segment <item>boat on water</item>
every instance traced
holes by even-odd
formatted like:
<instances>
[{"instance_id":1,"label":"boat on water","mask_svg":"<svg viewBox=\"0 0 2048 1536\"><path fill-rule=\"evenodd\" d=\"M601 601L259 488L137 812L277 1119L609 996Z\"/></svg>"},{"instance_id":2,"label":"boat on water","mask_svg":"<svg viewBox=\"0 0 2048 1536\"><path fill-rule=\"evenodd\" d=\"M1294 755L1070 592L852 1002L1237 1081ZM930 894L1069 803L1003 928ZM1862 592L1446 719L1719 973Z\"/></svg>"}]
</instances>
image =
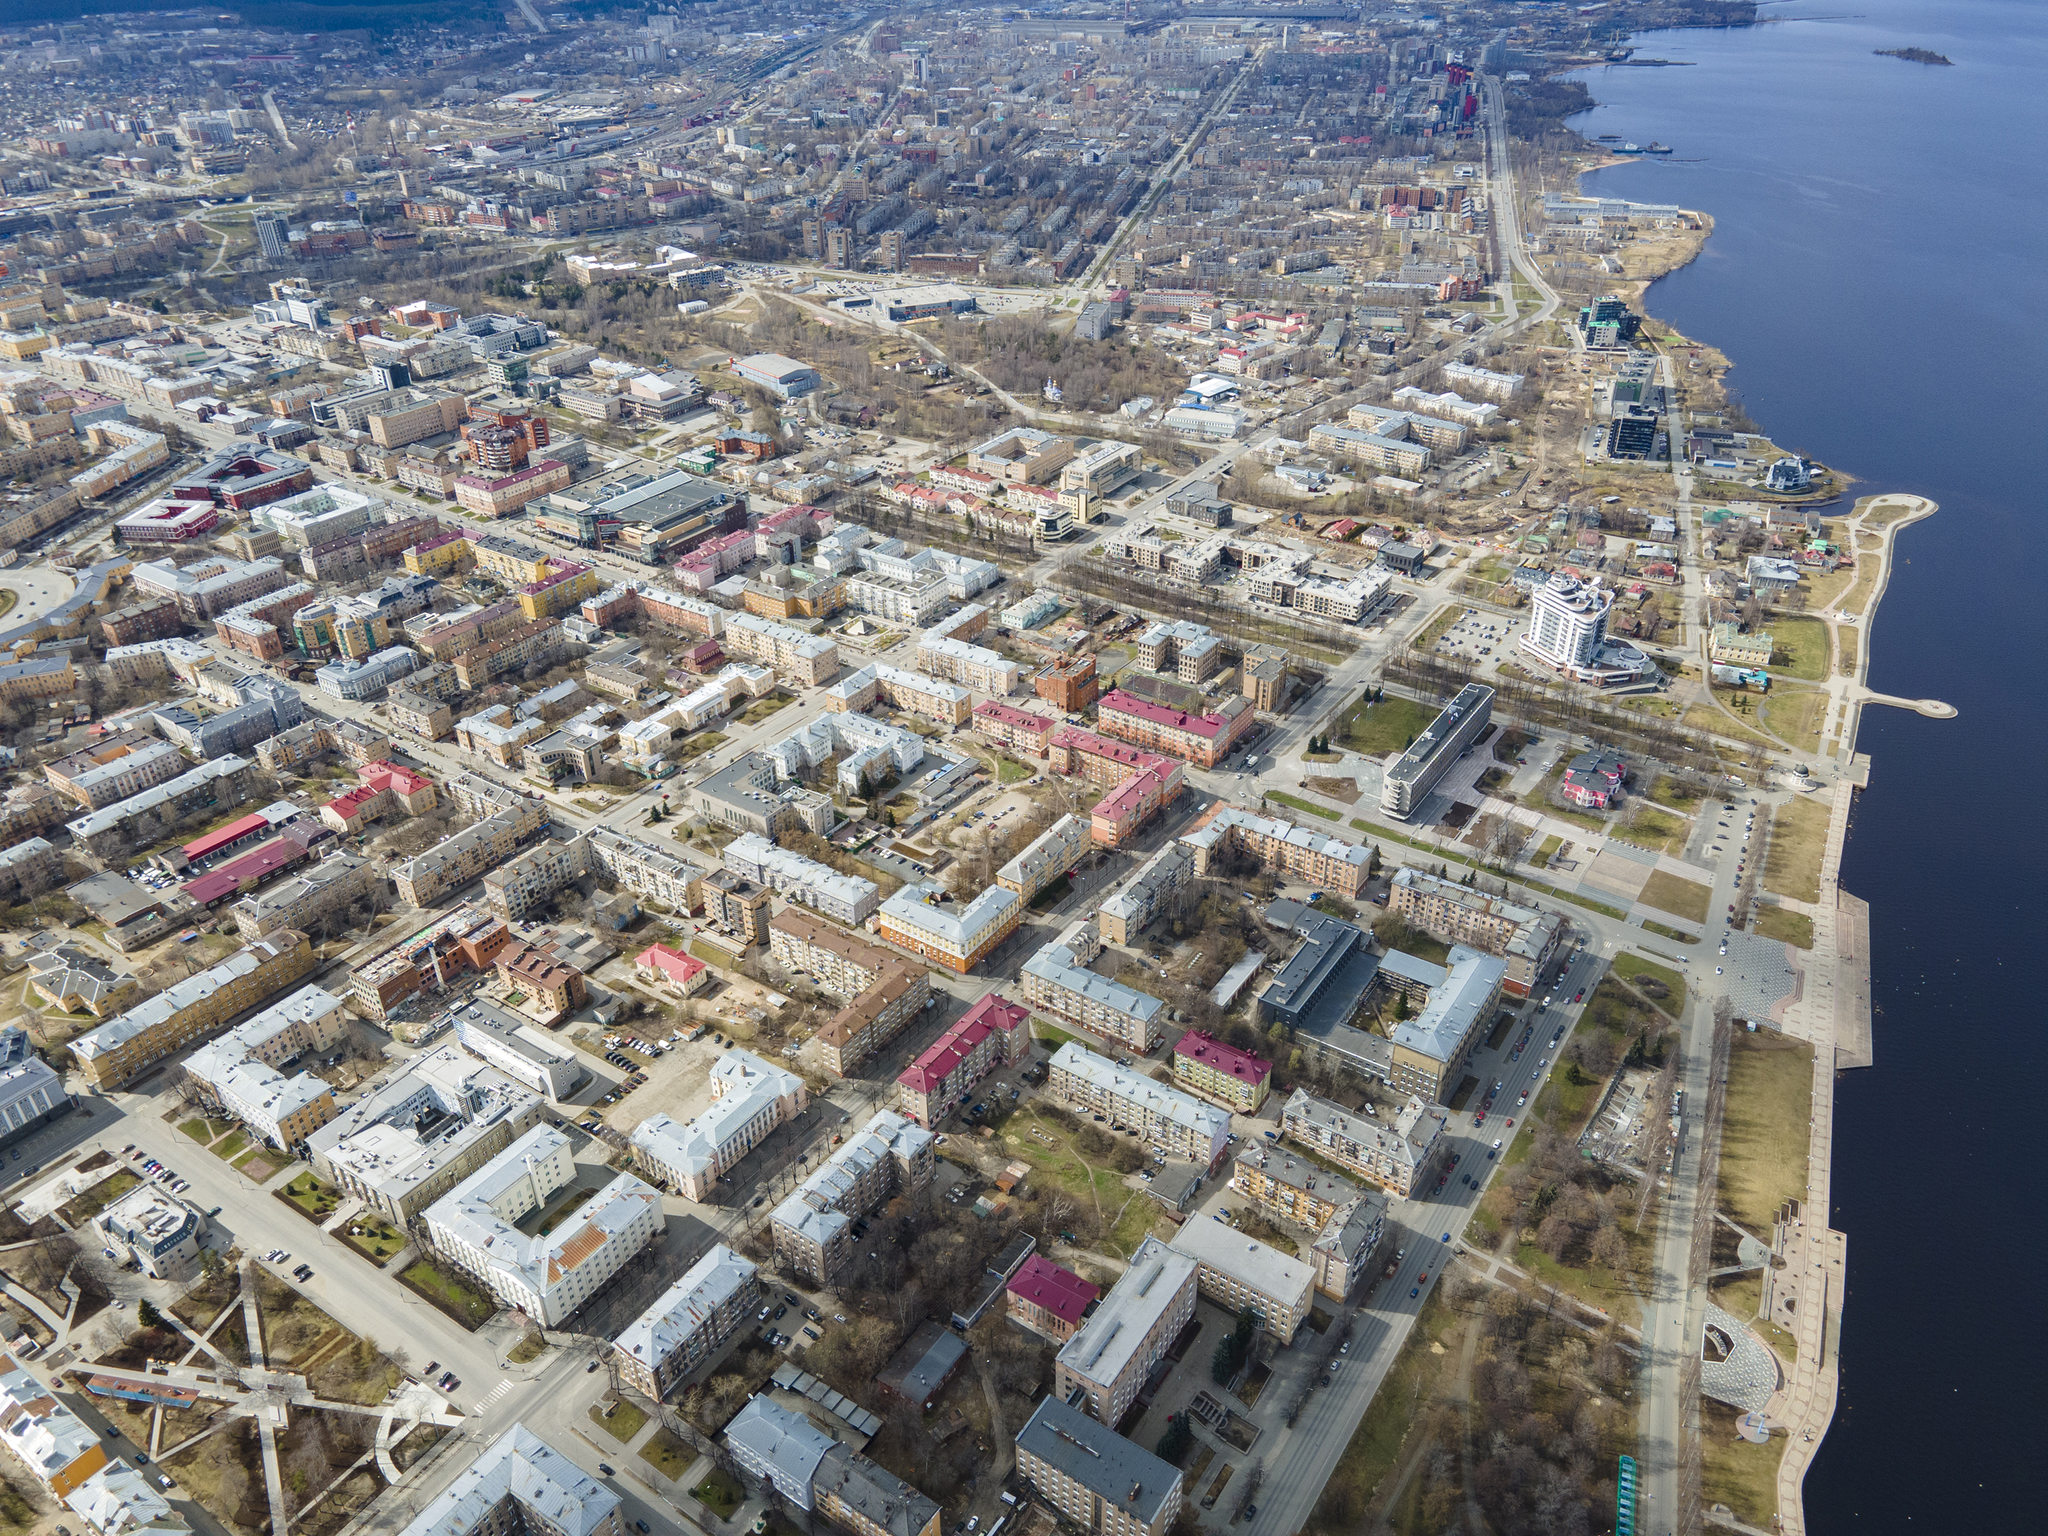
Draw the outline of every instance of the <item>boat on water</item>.
<instances>
[{"instance_id":1,"label":"boat on water","mask_svg":"<svg viewBox=\"0 0 2048 1536\"><path fill-rule=\"evenodd\" d=\"M1653 140L1648 146L1641 146L1629 141L1613 146L1613 152L1626 155L1648 154L1653 155L1670 155L1672 151L1670 147Z\"/></svg>"},{"instance_id":2,"label":"boat on water","mask_svg":"<svg viewBox=\"0 0 2048 1536\"><path fill-rule=\"evenodd\" d=\"M1620 142L1621 136L1617 134L1603 134L1596 137L1601 142Z\"/></svg>"},{"instance_id":3,"label":"boat on water","mask_svg":"<svg viewBox=\"0 0 2048 1536\"><path fill-rule=\"evenodd\" d=\"M1653 155L1669 155L1674 151L1668 146L1653 140L1646 148L1644 152Z\"/></svg>"}]
</instances>

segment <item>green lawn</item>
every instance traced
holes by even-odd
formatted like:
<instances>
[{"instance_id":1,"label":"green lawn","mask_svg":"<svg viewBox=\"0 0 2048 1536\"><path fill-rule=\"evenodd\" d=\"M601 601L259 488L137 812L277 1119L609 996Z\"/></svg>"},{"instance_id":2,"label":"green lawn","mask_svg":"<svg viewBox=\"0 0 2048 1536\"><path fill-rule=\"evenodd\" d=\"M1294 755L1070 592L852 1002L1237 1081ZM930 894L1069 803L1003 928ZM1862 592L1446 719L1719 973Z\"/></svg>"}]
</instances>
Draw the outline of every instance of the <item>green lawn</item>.
<instances>
[{"instance_id":1,"label":"green lawn","mask_svg":"<svg viewBox=\"0 0 2048 1536\"><path fill-rule=\"evenodd\" d=\"M1034 1036L1047 1044L1050 1049L1057 1050L1060 1046L1070 1042L1078 1042L1086 1046L1091 1045L1091 1038L1081 1034L1068 1032L1042 1020L1033 1020Z\"/></svg>"},{"instance_id":2,"label":"green lawn","mask_svg":"<svg viewBox=\"0 0 2048 1536\"><path fill-rule=\"evenodd\" d=\"M1558 1291L1600 1310L1630 1328L1640 1322L1640 1300L1618 1275L1600 1268L1577 1268L1558 1263L1532 1241L1519 1244L1515 1263ZM1652 1239L1650 1235L1631 1232L1629 1220L1622 1220L1618 1229L1636 1261L1647 1258Z\"/></svg>"},{"instance_id":3,"label":"green lawn","mask_svg":"<svg viewBox=\"0 0 2048 1536\"><path fill-rule=\"evenodd\" d=\"M1753 930L1761 936L1778 940L1792 945L1797 948L1811 950L1813 943L1813 926L1811 917L1785 908L1773 906L1759 906L1754 909Z\"/></svg>"},{"instance_id":4,"label":"green lawn","mask_svg":"<svg viewBox=\"0 0 2048 1536\"><path fill-rule=\"evenodd\" d=\"M473 1330L489 1319L496 1309L496 1304L489 1296L475 1289L456 1273L443 1270L427 1260L421 1258L399 1274L401 1282L433 1301L451 1316Z\"/></svg>"},{"instance_id":5,"label":"green lawn","mask_svg":"<svg viewBox=\"0 0 2048 1536\"><path fill-rule=\"evenodd\" d=\"M1547 836L1537 850L1529 857L1528 862L1537 868L1547 868L1551 859L1562 845L1563 840L1560 834L1552 834Z\"/></svg>"},{"instance_id":6,"label":"green lawn","mask_svg":"<svg viewBox=\"0 0 2048 1536\"><path fill-rule=\"evenodd\" d=\"M1040 1118L1027 1104L997 1137L1004 1155L1030 1164L1045 1179L1060 1186L1087 1213L1100 1215L1106 1247L1127 1258L1151 1231L1158 1208L1147 1194L1133 1192L1106 1158L1098 1162L1084 1157L1070 1146L1073 1134L1058 1124ZM1030 1133L1035 1128L1051 1138L1051 1147Z\"/></svg>"},{"instance_id":7,"label":"green lawn","mask_svg":"<svg viewBox=\"0 0 2048 1536\"><path fill-rule=\"evenodd\" d=\"M1681 851L1690 832L1690 825L1684 818L1659 810L1640 808L1624 836L1627 840L1652 851L1674 853Z\"/></svg>"},{"instance_id":8,"label":"green lawn","mask_svg":"<svg viewBox=\"0 0 2048 1536\"><path fill-rule=\"evenodd\" d=\"M1697 934L1653 920L1645 919L1642 925L1645 931L1652 932L1686 945L1698 942Z\"/></svg>"},{"instance_id":9,"label":"green lawn","mask_svg":"<svg viewBox=\"0 0 2048 1536\"><path fill-rule=\"evenodd\" d=\"M368 1216L359 1216L347 1222L341 1232L344 1241L381 1267L403 1249L409 1240L403 1232L380 1218Z\"/></svg>"},{"instance_id":10,"label":"green lawn","mask_svg":"<svg viewBox=\"0 0 2048 1536\"><path fill-rule=\"evenodd\" d=\"M728 738L720 732L708 731L681 743L671 745L666 751L671 760L679 765L692 759L696 756L724 745Z\"/></svg>"},{"instance_id":11,"label":"green lawn","mask_svg":"<svg viewBox=\"0 0 2048 1536\"><path fill-rule=\"evenodd\" d=\"M1262 796L1264 800L1283 805L1333 821L1341 819L1342 812L1315 804L1285 793L1274 791L1265 791Z\"/></svg>"},{"instance_id":12,"label":"green lawn","mask_svg":"<svg viewBox=\"0 0 2048 1536\"><path fill-rule=\"evenodd\" d=\"M1440 713L1439 707L1396 696L1389 696L1376 703L1355 705L1344 716L1339 726L1332 734L1334 745L1365 755L1377 757L1404 751Z\"/></svg>"},{"instance_id":13,"label":"green lawn","mask_svg":"<svg viewBox=\"0 0 2048 1536\"><path fill-rule=\"evenodd\" d=\"M1006 757L997 758L998 780L999 784L1008 784L1022 780L1031 776L1033 770Z\"/></svg>"},{"instance_id":14,"label":"green lawn","mask_svg":"<svg viewBox=\"0 0 2048 1536\"><path fill-rule=\"evenodd\" d=\"M1684 789L1669 775L1659 774L1649 793L1649 798L1658 804L1682 812L1691 813L1700 805L1701 797Z\"/></svg>"},{"instance_id":15,"label":"green lawn","mask_svg":"<svg viewBox=\"0 0 2048 1536\"><path fill-rule=\"evenodd\" d=\"M229 1161L246 1149L249 1144L246 1137L240 1130L230 1132L224 1139L213 1144L210 1149L216 1156Z\"/></svg>"},{"instance_id":16,"label":"green lawn","mask_svg":"<svg viewBox=\"0 0 2048 1536\"><path fill-rule=\"evenodd\" d=\"M343 1199L343 1193L338 1187L323 1182L310 1172L305 1172L292 1179L278 1194L318 1220L323 1222L337 1210Z\"/></svg>"},{"instance_id":17,"label":"green lawn","mask_svg":"<svg viewBox=\"0 0 2048 1536\"><path fill-rule=\"evenodd\" d=\"M1640 977L1648 977L1662 983L1669 993L1668 999L1651 999L1675 1018L1681 1014L1686 996L1686 982L1679 972L1667 966L1656 963L1636 954L1623 952L1615 957L1611 969L1619 976L1632 981Z\"/></svg>"},{"instance_id":18,"label":"green lawn","mask_svg":"<svg viewBox=\"0 0 2048 1536\"><path fill-rule=\"evenodd\" d=\"M1731 1051L1719 1173L1720 1204L1733 1220L1767 1242L1777 1210L1787 1198L1804 1198L1810 1141L1814 1076L1812 1046L1762 1027L1755 1033L1736 1031Z\"/></svg>"},{"instance_id":19,"label":"green lawn","mask_svg":"<svg viewBox=\"0 0 2048 1536\"><path fill-rule=\"evenodd\" d=\"M114 1201L142 1183L141 1177L130 1169L118 1168L106 1178L84 1190L58 1209L57 1213L69 1225L75 1228L84 1225Z\"/></svg>"},{"instance_id":20,"label":"green lawn","mask_svg":"<svg viewBox=\"0 0 2048 1536\"><path fill-rule=\"evenodd\" d=\"M1738 1520L1753 1528L1771 1530L1777 1510L1777 1476L1788 1438L1783 1431L1773 1432L1767 1445L1752 1444L1736 1433L1737 1410L1710 1400L1700 1402L1700 1428L1703 1454L1702 1493L1709 1502L1726 1504Z\"/></svg>"},{"instance_id":21,"label":"green lawn","mask_svg":"<svg viewBox=\"0 0 2048 1536\"><path fill-rule=\"evenodd\" d=\"M677 1481L694 1463L697 1453L667 1428L663 1426L650 1437L638 1454L668 1480Z\"/></svg>"},{"instance_id":22,"label":"green lawn","mask_svg":"<svg viewBox=\"0 0 2048 1536\"><path fill-rule=\"evenodd\" d=\"M201 1145L208 1145L231 1128L231 1122L201 1118L183 1122L179 1127L182 1132Z\"/></svg>"},{"instance_id":23,"label":"green lawn","mask_svg":"<svg viewBox=\"0 0 2048 1536\"><path fill-rule=\"evenodd\" d=\"M525 1364L539 1357L547 1347L543 1335L536 1331L525 1335L507 1354L508 1361L513 1364Z\"/></svg>"},{"instance_id":24,"label":"green lawn","mask_svg":"<svg viewBox=\"0 0 2048 1536\"><path fill-rule=\"evenodd\" d=\"M744 1500L743 1490L722 1472L715 1470L691 1490L692 1495L716 1513L721 1520L728 1520Z\"/></svg>"},{"instance_id":25,"label":"green lawn","mask_svg":"<svg viewBox=\"0 0 2048 1536\"><path fill-rule=\"evenodd\" d=\"M1767 889L1808 903L1819 899L1819 871L1832 811L1831 804L1814 796L1805 796L1769 811L1767 855L1760 883Z\"/></svg>"},{"instance_id":26,"label":"green lawn","mask_svg":"<svg viewBox=\"0 0 2048 1536\"><path fill-rule=\"evenodd\" d=\"M621 1444L629 1444L646 1422L646 1413L628 1400L620 1399L610 1407L609 1412L594 1403L587 1412L591 1420Z\"/></svg>"},{"instance_id":27,"label":"green lawn","mask_svg":"<svg viewBox=\"0 0 2048 1536\"><path fill-rule=\"evenodd\" d=\"M1640 903L1697 923L1705 923L1712 894L1710 887L1669 873L1659 869L1651 875L1638 898Z\"/></svg>"},{"instance_id":28,"label":"green lawn","mask_svg":"<svg viewBox=\"0 0 2048 1536\"><path fill-rule=\"evenodd\" d=\"M1767 624L1775 643L1770 672L1807 681L1819 681L1826 677L1830 656L1827 627L1823 620L1811 617L1773 616Z\"/></svg>"}]
</instances>

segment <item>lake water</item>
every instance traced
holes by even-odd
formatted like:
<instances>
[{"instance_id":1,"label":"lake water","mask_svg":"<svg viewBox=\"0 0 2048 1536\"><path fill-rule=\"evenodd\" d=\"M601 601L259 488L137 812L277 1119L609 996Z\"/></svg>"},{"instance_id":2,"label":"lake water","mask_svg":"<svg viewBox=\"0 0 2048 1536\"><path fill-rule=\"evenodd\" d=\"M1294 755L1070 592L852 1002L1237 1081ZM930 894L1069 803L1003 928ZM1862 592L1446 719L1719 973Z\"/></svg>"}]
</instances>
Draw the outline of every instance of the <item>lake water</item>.
<instances>
[{"instance_id":1,"label":"lake water","mask_svg":"<svg viewBox=\"0 0 2048 1536\"><path fill-rule=\"evenodd\" d=\"M2048 554L2044 554L2042 416L2048 405L2048 6L1980 0L1867 0L1849 17L1811 3L1764 9L1772 24L1737 30L1659 32L1634 39L1641 55L1694 62L1690 68L1600 68L1583 76L1600 106L1572 122L1580 132L1671 144L1672 160L1643 160L1584 177L1585 191L1706 210L1717 222L1702 258L1651 288L1649 311L1727 353L1742 403L1777 442L1855 475L1859 495L1901 489L1934 498L1941 512L1901 534L1899 564L1869 640L1874 689L1957 704L1955 722L1874 708L1857 741L1875 762L1852 825L1842 882L1872 904L1877 1067L1840 1077L1831 1220L1849 1234L1841 1405L1805 1489L1813 1532L2013 1531L2048 1527L2032 1480L2041 1438L2043 1262L2040 1126L2029 1104L2048 1067L2040 981L2029 981L2024 956L2048 943L2042 776L2048 761ZM1906 45L1947 54L1953 69L1873 56Z\"/></svg>"}]
</instances>

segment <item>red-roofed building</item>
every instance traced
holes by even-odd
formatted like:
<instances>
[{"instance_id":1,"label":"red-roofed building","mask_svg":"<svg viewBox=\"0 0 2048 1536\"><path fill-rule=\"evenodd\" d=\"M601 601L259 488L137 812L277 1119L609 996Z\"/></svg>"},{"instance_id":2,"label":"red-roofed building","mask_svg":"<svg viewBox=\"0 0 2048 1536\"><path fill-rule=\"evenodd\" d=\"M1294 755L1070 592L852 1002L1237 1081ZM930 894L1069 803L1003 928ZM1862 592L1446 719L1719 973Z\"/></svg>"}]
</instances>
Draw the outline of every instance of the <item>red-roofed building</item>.
<instances>
[{"instance_id":1,"label":"red-roofed building","mask_svg":"<svg viewBox=\"0 0 2048 1536\"><path fill-rule=\"evenodd\" d=\"M897 1078L898 1110L907 1117L929 1128L937 1125L966 1099L980 1080L993 1070L1022 1061L1029 1051L1029 1010L992 992L982 998Z\"/></svg>"},{"instance_id":2,"label":"red-roofed building","mask_svg":"<svg viewBox=\"0 0 2048 1536\"><path fill-rule=\"evenodd\" d=\"M1189 1030L1177 1044L1172 1057L1172 1071L1175 1084L1236 1113L1253 1114L1269 1094L1272 1065L1261 1058L1228 1045L1200 1031Z\"/></svg>"},{"instance_id":3,"label":"red-roofed building","mask_svg":"<svg viewBox=\"0 0 2048 1536\"><path fill-rule=\"evenodd\" d=\"M434 783L427 776L398 766L386 760L376 760L365 765L359 775L359 782L368 787L387 790L410 815L418 815L435 808L438 798Z\"/></svg>"},{"instance_id":4,"label":"red-roofed building","mask_svg":"<svg viewBox=\"0 0 2048 1536\"><path fill-rule=\"evenodd\" d=\"M641 952L634 960L636 972L642 979L666 982L687 997L709 982L711 973L703 962L658 943Z\"/></svg>"},{"instance_id":5,"label":"red-roofed building","mask_svg":"<svg viewBox=\"0 0 2048 1536\"><path fill-rule=\"evenodd\" d=\"M1110 792L1090 810L1091 840L1100 847L1121 848L1160 809L1174 800L1184 786L1185 771L1181 762L1077 728L1063 726L1053 733L1048 746L1048 760L1054 771L1078 775Z\"/></svg>"},{"instance_id":6,"label":"red-roofed building","mask_svg":"<svg viewBox=\"0 0 2048 1536\"><path fill-rule=\"evenodd\" d=\"M1058 724L1054 719L992 700L987 700L974 707L971 719L972 729L986 740L1040 757L1045 756L1047 739Z\"/></svg>"},{"instance_id":7,"label":"red-roofed building","mask_svg":"<svg viewBox=\"0 0 2048 1536\"><path fill-rule=\"evenodd\" d=\"M1144 748L1165 753L1210 769L1218 765L1253 728L1255 716L1249 701L1239 696L1220 701L1214 713L1196 715L1144 700L1118 689L1101 699L1097 721L1100 732Z\"/></svg>"},{"instance_id":8,"label":"red-roofed building","mask_svg":"<svg viewBox=\"0 0 2048 1536\"><path fill-rule=\"evenodd\" d=\"M198 863L208 858L217 856L260 838L270 830L271 822L264 812L255 812L184 845L182 850L188 863Z\"/></svg>"},{"instance_id":9,"label":"red-roofed building","mask_svg":"<svg viewBox=\"0 0 2048 1536\"><path fill-rule=\"evenodd\" d=\"M383 760L366 764L359 776L359 785L321 807L321 821L343 833L352 835L396 806L404 809L408 815L417 815L434 808L438 801L434 783L427 777Z\"/></svg>"},{"instance_id":10,"label":"red-roofed building","mask_svg":"<svg viewBox=\"0 0 2048 1536\"><path fill-rule=\"evenodd\" d=\"M1071 1339L1095 1307L1102 1293L1100 1288L1038 1254L1031 1255L1007 1284L1007 1314L1012 1320L1059 1345Z\"/></svg>"},{"instance_id":11,"label":"red-roofed building","mask_svg":"<svg viewBox=\"0 0 2048 1536\"><path fill-rule=\"evenodd\" d=\"M197 905L209 909L256 888L273 877L309 860L312 856L309 843L289 834L265 843L252 852L227 862L216 869L183 884L182 889Z\"/></svg>"}]
</instances>

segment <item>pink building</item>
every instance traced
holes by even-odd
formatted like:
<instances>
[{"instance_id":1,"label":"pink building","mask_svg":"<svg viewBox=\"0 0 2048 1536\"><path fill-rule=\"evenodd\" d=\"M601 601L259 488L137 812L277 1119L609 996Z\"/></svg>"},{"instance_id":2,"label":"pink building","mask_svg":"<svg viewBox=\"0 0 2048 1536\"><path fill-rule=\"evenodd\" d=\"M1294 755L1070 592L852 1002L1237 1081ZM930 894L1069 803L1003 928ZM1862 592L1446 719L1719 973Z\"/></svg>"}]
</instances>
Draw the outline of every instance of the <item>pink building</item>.
<instances>
[{"instance_id":1,"label":"pink building","mask_svg":"<svg viewBox=\"0 0 2048 1536\"><path fill-rule=\"evenodd\" d=\"M709 981L710 972L703 962L658 943L635 956L635 972L645 979L667 982L687 997Z\"/></svg>"},{"instance_id":2,"label":"pink building","mask_svg":"<svg viewBox=\"0 0 2048 1536\"><path fill-rule=\"evenodd\" d=\"M967 1098L982 1078L995 1069L1022 1061L1030 1048L1029 1010L992 992L981 999L897 1078L898 1109L907 1117L929 1128L938 1124Z\"/></svg>"},{"instance_id":3,"label":"pink building","mask_svg":"<svg viewBox=\"0 0 2048 1536\"><path fill-rule=\"evenodd\" d=\"M1046 754L1048 738L1059 723L1052 718L988 699L975 707L972 716L972 728L985 739L1041 758Z\"/></svg>"},{"instance_id":4,"label":"pink building","mask_svg":"<svg viewBox=\"0 0 2048 1536\"><path fill-rule=\"evenodd\" d=\"M1038 1254L1031 1255L1007 1284L1007 1314L1014 1320L1055 1343L1062 1344L1071 1339L1094 1308L1101 1295L1100 1288Z\"/></svg>"},{"instance_id":5,"label":"pink building","mask_svg":"<svg viewBox=\"0 0 2048 1536\"><path fill-rule=\"evenodd\" d=\"M116 525L116 533L123 542L134 544L182 542L207 535L219 524L219 510L212 501L179 501L160 499L120 519Z\"/></svg>"},{"instance_id":6,"label":"pink building","mask_svg":"<svg viewBox=\"0 0 2048 1536\"><path fill-rule=\"evenodd\" d=\"M1142 699L1116 689L1099 701L1097 726L1105 734L1209 768L1218 765L1254 727L1254 713L1249 700L1239 697L1222 700L1214 713L1195 715Z\"/></svg>"}]
</instances>

